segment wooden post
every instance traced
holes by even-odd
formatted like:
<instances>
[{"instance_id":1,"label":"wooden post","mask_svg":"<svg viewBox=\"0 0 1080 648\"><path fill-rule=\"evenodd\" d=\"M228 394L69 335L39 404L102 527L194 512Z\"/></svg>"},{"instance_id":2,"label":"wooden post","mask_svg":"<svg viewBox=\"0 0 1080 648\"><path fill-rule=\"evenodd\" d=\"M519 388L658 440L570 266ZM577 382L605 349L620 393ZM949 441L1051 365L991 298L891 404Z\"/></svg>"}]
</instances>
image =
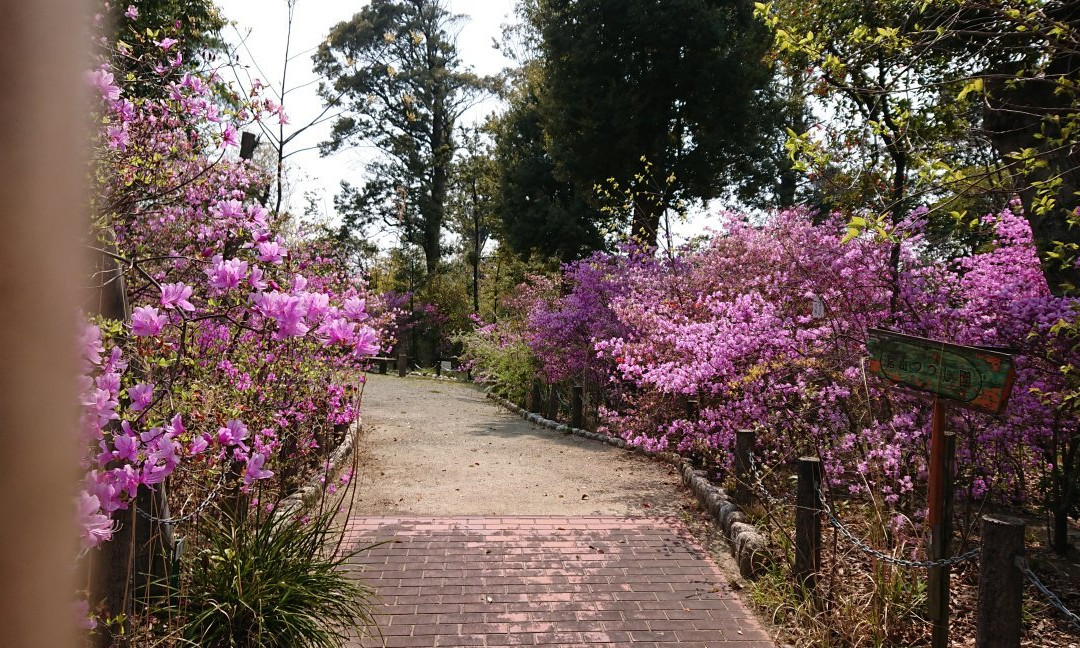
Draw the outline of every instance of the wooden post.
<instances>
[{"instance_id":1,"label":"wooden post","mask_svg":"<svg viewBox=\"0 0 1080 648\"><path fill-rule=\"evenodd\" d=\"M685 418L689 421L697 421L699 416L699 408L700 404L697 398L692 397L686 399L685 406Z\"/></svg>"},{"instance_id":2,"label":"wooden post","mask_svg":"<svg viewBox=\"0 0 1080 648\"><path fill-rule=\"evenodd\" d=\"M534 378L533 380L531 397L530 402L530 410L534 413L538 414L542 412L542 385L539 378Z\"/></svg>"},{"instance_id":3,"label":"wooden post","mask_svg":"<svg viewBox=\"0 0 1080 648\"><path fill-rule=\"evenodd\" d=\"M572 386L571 411L571 426L574 428L583 428L583 387L579 385Z\"/></svg>"},{"instance_id":4,"label":"wooden post","mask_svg":"<svg viewBox=\"0 0 1080 648\"><path fill-rule=\"evenodd\" d=\"M441 377L441 366L442 364L440 358L436 355L435 362L435 374L437 377Z\"/></svg>"},{"instance_id":5,"label":"wooden post","mask_svg":"<svg viewBox=\"0 0 1080 648\"><path fill-rule=\"evenodd\" d=\"M946 432L943 437L945 461L943 470L942 507L942 514L940 523L932 529L930 554L932 560L944 559L950 555L949 544L952 531L953 468L955 459L956 439L955 433ZM929 570L928 579L928 613L933 622L932 641L933 648L946 648L948 644L950 592L950 567L936 567Z\"/></svg>"},{"instance_id":6,"label":"wooden post","mask_svg":"<svg viewBox=\"0 0 1080 648\"><path fill-rule=\"evenodd\" d=\"M976 648L1016 648L1020 646L1021 630L1023 574L1013 561L1024 552L1024 521L1014 518L984 515L983 520L979 563L980 571L977 610Z\"/></svg>"},{"instance_id":7,"label":"wooden post","mask_svg":"<svg viewBox=\"0 0 1080 648\"><path fill-rule=\"evenodd\" d=\"M754 451L756 440L756 433L751 430L740 430L736 432L735 454L734 458L736 483L734 495L736 503L740 506L744 507L749 504L752 499L752 491L749 484L753 478L751 467L751 455Z\"/></svg>"},{"instance_id":8,"label":"wooden post","mask_svg":"<svg viewBox=\"0 0 1080 648\"><path fill-rule=\"evenodd\" d=\"M548 395L547 418L553 421L557 421L559 412L558 385L553 383L549 386Z\"/></svg>"},{"instance_id":9,"label":"wooden post","mask_svg":"<svg viewBox=\"0 0 1080 648\"><path fill-rule=\"evenodd\" d=\"M808 594L813 595L821 563L821 534L820 513L822 509L820 491L823 473L820 460L815 457L802 457L798 460L797 477L795 556L794 572L796 583L802 586Z\"/></svg>"},{"instance_id":10,"label":"wooden post","mask_svg":"<svg viewBox=\"0 0 1080 648\"><path fill-rule=\"evenodd\" d=\"M948 557L950 528L950 513L952 460L949 447L955 453L955 438L952 434L947 440L945 430L947 407L944 401L936 399L933 407L930 452L928 507L928 522L931 532L930 560L940 560ZM931 647L936 648L947 648L949 625L949 567L931 568L928 578L928 616L933 622Z\"/></svg>"},{"instance_id":11,"label":"wooden post","mask_svg":"<svg viewBox=\"0 0 1080 648\"><path fill-rule=\"evenodd\" d=\"M406 377L407 373L407 354L403 352L398 354L397 359L397 368L399 377Z\"/></svg>"}]
</instances>

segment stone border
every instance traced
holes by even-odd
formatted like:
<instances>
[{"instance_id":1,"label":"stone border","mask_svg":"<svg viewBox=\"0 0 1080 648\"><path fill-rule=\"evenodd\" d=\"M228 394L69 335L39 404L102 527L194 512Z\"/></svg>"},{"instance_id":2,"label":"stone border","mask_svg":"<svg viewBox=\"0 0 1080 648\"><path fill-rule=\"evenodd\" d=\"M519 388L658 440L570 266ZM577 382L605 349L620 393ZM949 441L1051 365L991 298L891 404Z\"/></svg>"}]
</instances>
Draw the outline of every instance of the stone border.
<instances>
[{"instance_id":1,"label":"stone border","mask_svg":"<svg viewBox=\"0 0 1080 648\"><path fill-rule=\"evenodd\" d=\"M351 461L362 429L361 419L357 418L349 427L342 442L334 451L330 458L330 467L327 471L321 472L315 476L304 486L281 500L276 507L275 512L298 513L306 510L322 497L326 488L326 484L337 477L346 463Z\"/></svg>"},{"instance_id":2,"label":"stone border","mask_svg":"<svg viewBox=\"0 0 1080 648\"><path fill-rule=\"evenodd\" d=\"M728 541L741 575L746 578L751 578L760 573L764 566L766 541L764 536L752 525L747 523L741 510L724 490L709 481L704 470L695 470L691 463L676 453L664 452L650 452L631 446L623 439L582 429L547 419L495 394L489 388L486 392L488 397L528 422L566 434L570 434L658 458L675 466L680 471L684 484L689 488L703 508L707 510Z\"/></svg>"}]
</instances>

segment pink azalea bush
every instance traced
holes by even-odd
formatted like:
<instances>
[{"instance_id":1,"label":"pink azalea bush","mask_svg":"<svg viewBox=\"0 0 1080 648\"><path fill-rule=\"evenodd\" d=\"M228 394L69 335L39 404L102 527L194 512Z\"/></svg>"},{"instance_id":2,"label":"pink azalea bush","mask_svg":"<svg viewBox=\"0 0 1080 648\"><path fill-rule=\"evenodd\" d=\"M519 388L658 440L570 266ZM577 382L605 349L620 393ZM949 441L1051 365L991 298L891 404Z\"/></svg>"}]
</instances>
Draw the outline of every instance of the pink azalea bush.
<instances>
[{"instance_id":1,"label":"pink azalea bush","mask_svg":"<svg viewBox=\"0 0 1080 648\"><path fill-rule=\"evenodd\" d=\"M188 70L170 52L177 41L165 36L158 44L160 60L135 60L123 43L102 39L102 60L86 76L96 94L92 220L88 244L103 261L92 278L98 291L86 310L81 338L84 478L77 505L83 545L87 550L109 540L141 490L166 482L204 492L223 475L231 488L271 502L296 488L307 467L321 467L330 446L358 415L358 390L366 358L379 352L385 321L368 316L364 284L351 275L328 246L308 236L284 215L270 212L261 203L268 181L263 171L237 156L239 130L281 112L279 106L261 96L259 84L244 94L228 90L215 70ZM127 89L140 83L167 88L163 97L143 97ZM112 71L116 60L142 75L121 81Z\"/></svg>"},{"instance_id":2,"label":"pink azalea bush","mask_svg":"<svg viewBox=\"0 0 1080 648\"><path fill-rule=\"evenodd\" d=\"M992 243L960 259L938 259L929 250L918 211L895 233L901 249L901 270L895 283L888 268L892 241L861 237L845 242L843 224L831 218L817 224L803 211L791 210L752 220L730 213L708 244L665 258L635 253L596 256L567 266L564 273L565 293L536 301L522 333L548 381L589 381L592 373L603 382L607 405L600 407L604 429L639 447L683 452L722 476L732 467L731 451L737 429L757 429L760 465L782 466L801 454L822 456L830 484L841 493L875 495L889 507L918 517L924 507L931 400L892 389L865 372L866 328L879 326L964 344L1009 347L1017 352L1018 377L1007 411L999 417L952 409L948 427L958 433L959 490L969 499L1038 503L1047 497L1047 479L1058 460L1060 441L1079 422L1058 406L1067 386L1059 367L1079 359L1054 326L1077 319L1076 300L1050 295L1025 220L1008 210L983 218ZM698 415L687 415L687 400L700 402ZM824 314L815 318L815 302Z\"/></svg>"}]
</instances>

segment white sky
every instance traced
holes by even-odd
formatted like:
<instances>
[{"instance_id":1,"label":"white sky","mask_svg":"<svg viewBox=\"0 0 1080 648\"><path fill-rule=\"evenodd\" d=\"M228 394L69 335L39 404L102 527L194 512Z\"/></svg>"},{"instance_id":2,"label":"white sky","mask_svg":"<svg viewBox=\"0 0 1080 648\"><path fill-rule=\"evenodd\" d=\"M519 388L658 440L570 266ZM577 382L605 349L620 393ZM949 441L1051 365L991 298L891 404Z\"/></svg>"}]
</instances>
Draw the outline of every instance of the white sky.
<instances>
[{"instance_id":1,"label":"white sky","mask_svg":"<svg viewBox=\"0 0 1080 648\"><path fill-rule=\"evenodd\" d=\"M283 103L290 122L285 131L307 124L321 112L323 103L316 93L317 77L312 71L311 53L337 23L350 18L369 2L340 2L328 0L297 0L292 31L291 58ZM285 52L287 9L285 0L216 0L226 18L236 24L223 30L229 43L237 45L241 64L252 78L259 78L280 93L281 76ZM480 75L496 74L512 63L493 47L493 42L501 37L503 24L513 21L514 0L448 0L450 12L463 15L458 38L459 53L464 64ZM366 164L373 154L362 149L350 149L325 158L314 149L291 156L291 178L294 184L290 206L294 213L301 214L305 205L303 191L313 190L320 191L325 214L333 214L333 199L343 178L359 185ZM288 145L286 152L313 147L326 139L332 122L328 121L308 131ZM497 101L491 100L473 108L462 121L474 124L498 108Z\"/></svg>"}]
</instances>

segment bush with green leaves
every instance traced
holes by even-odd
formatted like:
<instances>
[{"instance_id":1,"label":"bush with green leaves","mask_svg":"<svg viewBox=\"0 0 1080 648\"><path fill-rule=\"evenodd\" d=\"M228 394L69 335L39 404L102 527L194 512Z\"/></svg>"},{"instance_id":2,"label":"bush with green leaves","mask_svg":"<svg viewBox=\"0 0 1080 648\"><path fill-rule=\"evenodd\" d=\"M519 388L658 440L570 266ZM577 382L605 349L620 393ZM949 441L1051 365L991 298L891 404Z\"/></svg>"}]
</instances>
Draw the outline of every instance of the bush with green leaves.
<instances>
[{"instance_id":1,"label":"bush with green leaves","mask_svg":"<svg viewBox=\"0 0 1080 648\"><path fill-rule=\"evenodd\" d=\"M341 543L342 533L335 527L333 509L310 517L283 513L266 518L255 515L237 523L227 517L205 523L199 539L202 548L187 558L181 590L172 600L168 613L184 619L177 631L180 645L231 648L328 648L342 646L352 638L368 635L375 626L373 610L375 592L347 573L347 560L369 547L349 548Z\"/></svg>"}]
</instances>

